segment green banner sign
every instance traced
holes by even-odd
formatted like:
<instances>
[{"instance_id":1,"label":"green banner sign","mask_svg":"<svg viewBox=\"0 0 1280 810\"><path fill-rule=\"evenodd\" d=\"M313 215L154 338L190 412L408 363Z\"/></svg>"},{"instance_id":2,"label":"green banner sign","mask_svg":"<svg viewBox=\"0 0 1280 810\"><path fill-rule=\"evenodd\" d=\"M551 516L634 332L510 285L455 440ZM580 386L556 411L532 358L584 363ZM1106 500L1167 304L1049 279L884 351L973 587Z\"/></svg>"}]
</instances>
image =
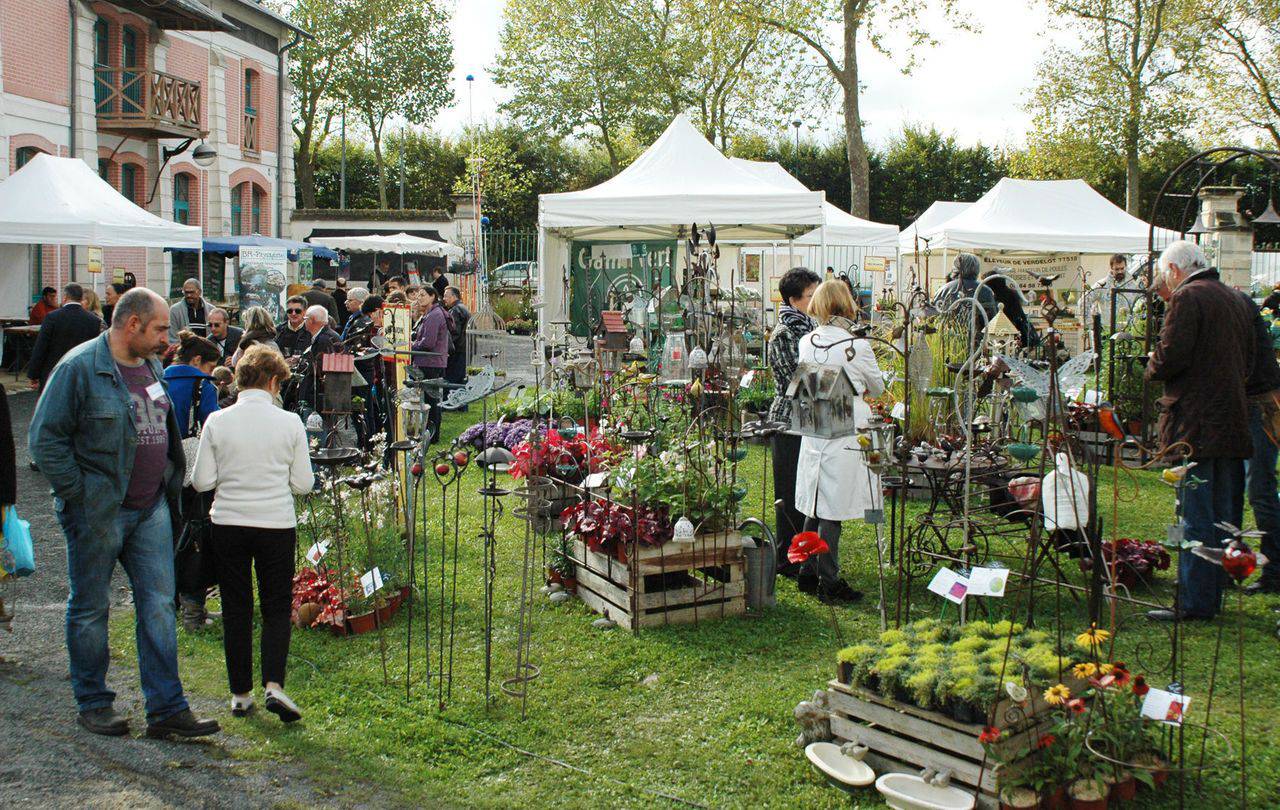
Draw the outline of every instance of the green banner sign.
<instances>
[{"instance_id":1,"label":"green banner sign","mask_svg":"<svg viewBox=\"0 0 1280 810\"><path fill-rule=\"evenodd\" d=\"M647 241L579 241L570 243L570 332L578 336L587 336L591 325L603 310L625 310L631 307L638 295L646 303L658 288L672 284L672 273L677 254L675 240L651 240Z\"/></svg>"}]
</instances>

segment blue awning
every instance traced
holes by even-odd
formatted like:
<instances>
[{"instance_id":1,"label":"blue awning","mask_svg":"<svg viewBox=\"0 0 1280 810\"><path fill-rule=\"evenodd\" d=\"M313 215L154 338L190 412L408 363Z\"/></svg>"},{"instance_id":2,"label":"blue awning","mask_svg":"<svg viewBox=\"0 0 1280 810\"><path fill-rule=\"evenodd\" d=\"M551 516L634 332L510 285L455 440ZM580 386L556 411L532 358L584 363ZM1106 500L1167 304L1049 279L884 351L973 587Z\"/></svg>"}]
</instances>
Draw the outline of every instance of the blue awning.
<instances>
[{"instance_id":1,"label":"blue awning","mask_svg":"<svg viewBox=\"0 0 1280 810\"><path fill-rule=\"evenodd\" d=\"M289 260L296 261L298 257L297 250L309 248L314 251L314 257L336 261L338 254L333 250L323 246L294 240L282 239L255 234L242 236L228 236L208 237L203 240L203 252L229 255L238 255L241 246L269 247L287 247ZM166 249L175 252L196 252L190 249Z\"/></svg>"}]
</instances>

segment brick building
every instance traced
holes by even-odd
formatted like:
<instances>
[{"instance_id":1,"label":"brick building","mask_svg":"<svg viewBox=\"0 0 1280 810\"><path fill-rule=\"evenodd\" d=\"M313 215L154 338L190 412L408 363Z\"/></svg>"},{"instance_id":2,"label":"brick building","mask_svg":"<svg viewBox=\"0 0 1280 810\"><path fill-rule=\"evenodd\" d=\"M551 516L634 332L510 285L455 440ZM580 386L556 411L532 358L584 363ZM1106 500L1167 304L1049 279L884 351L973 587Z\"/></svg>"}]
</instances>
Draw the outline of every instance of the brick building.
<instances>
[{"instance_id":1,"label":"brick building","mask_svg":"<svg viewBox=\"0 0 1280 810\"><path fill-rule=\"evenodd\" d=\"M39 152L83 158L126 197L159 216L202 227L206 235L250 234L287 235L294 195L287 52L306 35L268 7L251 0L122 0L112 3L77 0L1 0L0 5L0 177L6 177ZM104 248L103 276L91 278L86 265L87 251L67 249L35 245L25 256L33 302L42 286L73 278L101 289L117 267L134 274L137 282L165 295L196 271L196 255L137 248ZM206 260L205 286L210 298L223 299L221 263Z\"/></svg>"}]
</instances>

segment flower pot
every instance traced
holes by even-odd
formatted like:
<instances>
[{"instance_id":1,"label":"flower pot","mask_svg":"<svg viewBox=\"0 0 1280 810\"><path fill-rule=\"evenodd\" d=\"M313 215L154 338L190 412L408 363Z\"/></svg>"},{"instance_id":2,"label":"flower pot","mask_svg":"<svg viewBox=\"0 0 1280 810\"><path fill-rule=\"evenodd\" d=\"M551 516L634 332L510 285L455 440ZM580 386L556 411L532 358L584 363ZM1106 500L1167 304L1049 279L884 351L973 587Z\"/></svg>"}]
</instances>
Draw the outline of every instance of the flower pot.
<instances>
[{"instance_id":1,"label":"flower pot","mask_svg":"<svg viewBox=\"0 0 1280 810\"><path fill-rule=\"evenodd\" d=\"M1069 806L1069 802L1067 794L1067 785L1060 785L1056 788L1046 790L1042 795L1040 799L1040 807L1044 810L1066 810Z\"/></svg>"},{"instance_id":2,"label":"flower pot","mask_svg":"<svg viewBox=\"0 0 1280 810\"><path fill-rule=\"evenodd\" d=\"M1137 789L1137 781L1131 772L1122 772L1111 786L1110 797L1111 801L1124 802L1131 801L1136 797Z\"/></svg>"},{"instance_id":3,"label":"flower pot","mask_svg":"<svg viewBox=\"0 0 1280 810\"><path fill-rule=\"evenodd\" d=\"M1068 787L1068 796L1071 810L1106 810L1108 805L1107 786L1099 781L1089 780L1077 780Z\"/></svg>"},{"instance_id":4,"label":"flower pot","mask_svg":"<svg viewBox=\"0 0 1280 810\"><path fill-rule=\"evenodd\" d=\"M384 606L377 610L356 616L349 616L347 620L347 630L352 635L359 635L373 631L380 625L385 625L397 612L403 600L409 592L409 587L405 586L398 592L389 598Z\"/></svg>"},{"instance_id":5,"label":"flower pot","mask_svg":"<svg viewBox=\"0 0 1280 810\"><path fill-rule=\"evenodd\" d=\"M1011 790L1005 790L1000 793L1000 810L1027 810L1027 808L1037 808L1039 800L1035 792L1026 788L1015 788Z\"/></svg>"},{"instance_id":6,"label":"flower pot","mask_svg":"<svg viewBox=\"0 0 1280 810\"><path fill-rule=\"evenodd\" d=\"M840 682L846 684L850 684L852 679L852 664L848 662L838 662L837 669L837 677Z\"/></svg>"},{"instance_id":7,"label":"flower pot","mask_svg":"<svg viewBox=\"0 0 1280 810\"><path fill-rule=\"evenodd\" d=\"M578 584L576 577L577 576L561 577L561 584L563 585L565 592L572 593L576 593L577 584Z\"/></svg>"},{"instance_id":8,"label":"flower pot","mask_svg":"<svg viewBox=\"0 0 1280 810\"><path fill-rule=\"evenodd\" d=\"M546 580L547 584L559 584L563 582L562 575L555 569L547 566L546 571Z\"/></svg>"}]
</instances>

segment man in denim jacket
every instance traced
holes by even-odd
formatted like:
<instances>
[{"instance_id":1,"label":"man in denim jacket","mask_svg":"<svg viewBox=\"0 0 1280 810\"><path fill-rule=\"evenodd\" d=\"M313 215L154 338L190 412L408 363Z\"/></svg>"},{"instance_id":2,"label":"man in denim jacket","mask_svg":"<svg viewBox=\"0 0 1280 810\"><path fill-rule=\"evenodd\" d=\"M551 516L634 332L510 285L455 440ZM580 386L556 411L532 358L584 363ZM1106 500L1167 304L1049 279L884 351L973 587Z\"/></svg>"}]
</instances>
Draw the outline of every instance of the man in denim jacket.
<instances>
[{"instance_id":1,"label":"man in denim jacket","mask_svg":"<svg viewBox=\"0 0 1280 810\"><path fill-rule=\"evenodd\" d=\"M126 292L116 304L110 331L73 349L56 366L37 405L29 431L30 454L51 485L58 517L67 540L69 590L66 630L72 685L78 705L80 725L93 733L116 736L128 733L128 721L112 710L115 694L107 686L109 583L117 560L123 565L133 589L140 677L146 701L148 737L200 737L219 731L217 721L197 719L189 709L177 672L173 535L166 499L177 496L185 466L179 432L157 358L167 348L168 308L162 297L142 287Z\"/></svg>"}]
</instances>

